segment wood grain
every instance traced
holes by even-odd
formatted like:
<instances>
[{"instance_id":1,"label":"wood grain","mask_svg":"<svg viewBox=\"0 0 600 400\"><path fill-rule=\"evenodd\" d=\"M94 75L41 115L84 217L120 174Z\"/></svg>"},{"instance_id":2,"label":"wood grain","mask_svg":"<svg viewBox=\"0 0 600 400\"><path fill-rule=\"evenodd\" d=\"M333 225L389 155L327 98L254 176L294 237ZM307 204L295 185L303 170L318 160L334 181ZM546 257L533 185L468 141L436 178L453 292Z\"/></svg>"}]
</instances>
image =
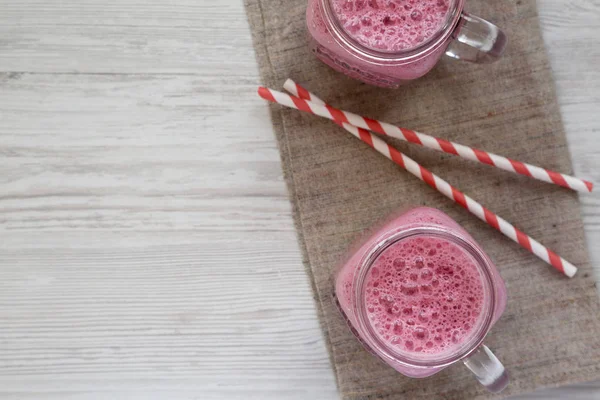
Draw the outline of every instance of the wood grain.
<instances>
[{"instance_id":1,"label":"wood grain","mask_svg":"<svg viewBox=\"0 0 600 400\"><path fill-rule=\"evenodd\" d=\"M48 2L0 0L0 398L5 399L160 399L336 399L335 384L315 314L310 289L301 262L266 106L253 95L259 77L241 0L162 1L100 0ZM539 6L577 174L600 183L599 153L600 57L600 3L596 0L541 0ZM534 393L522 399L599 398L599 383ZM600 197L586 194L582 199L589 244L600 242ZM590 245L594 265L599 266L600 250Z\"/></svg>"}]
</instances>

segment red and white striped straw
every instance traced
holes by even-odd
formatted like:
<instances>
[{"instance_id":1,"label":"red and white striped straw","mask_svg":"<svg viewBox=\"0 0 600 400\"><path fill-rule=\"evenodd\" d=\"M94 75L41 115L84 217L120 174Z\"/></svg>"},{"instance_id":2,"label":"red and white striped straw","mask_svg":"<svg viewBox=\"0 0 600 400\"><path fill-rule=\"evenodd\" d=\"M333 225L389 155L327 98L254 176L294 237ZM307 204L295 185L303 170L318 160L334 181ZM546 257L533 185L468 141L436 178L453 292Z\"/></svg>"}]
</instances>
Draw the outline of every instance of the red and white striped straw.
<instances>
[{"instance_id":1,"label":"red and white striped straw","mask_svg":"<svg viewBox=\"0 0 600 400\"><path fill-rule=\"evenodd\" d=\"M327 103L308 90L291 79L287 79L283 86L284 89L291 94L301 99L311 101L316 104L322 105L326 107Z\"/></svg>"},{"instance_id":2,"label":"red and white striped straw","mask_svg":"<svg viewBox=\"0 0 600 400\"><path fill-rule=\"evenodd\" d=\"M487 223L526 249L570 278L576 274L577 270L575 266L518 229L477 202L416 162L365 129L359 128L348 123L337 123L342 126L349 132L409 172L463 207L483 221ZM287 81L285 89L297 94L306 100L311 99L314 104L326 104L322 100L295 83L293 87Z\"/></svg>"},{"instance_id":3,"label":"red and white striped straw","mask_svg":"<svg viewBox=\"0 0 600 400\"><path fill-rule=\"evenodd\" d=\"M381 134L407 141L411 143L418 144L431 149L444 152L477 162L494 166L507 171L531 177L545 182L552 183L578 191L585 192L592 192L593 184L575 177L563 174L483 151L403 128L338 109L326 104L322 104L263 87L259 87L258 93L264 99L287 107L296 109L326 118L341 123L346 123Z\"/></svg>"}]
</instances>

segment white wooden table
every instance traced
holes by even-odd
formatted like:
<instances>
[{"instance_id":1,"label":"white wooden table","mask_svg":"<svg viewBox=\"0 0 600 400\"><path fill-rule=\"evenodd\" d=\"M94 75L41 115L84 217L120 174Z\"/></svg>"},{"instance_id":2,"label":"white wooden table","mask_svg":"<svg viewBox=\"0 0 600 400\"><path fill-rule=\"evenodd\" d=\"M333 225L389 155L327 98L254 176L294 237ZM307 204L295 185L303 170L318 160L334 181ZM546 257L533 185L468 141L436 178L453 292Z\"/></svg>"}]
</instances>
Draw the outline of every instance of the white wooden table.
<instances>
[{"instance_id":1,"label":"white wooden table","mask_svg":"<svg viewBox=\"0 0 600 400\"><path fill-rule=\"evenodd\" d=\"M242 0L0 0L0 399L337 399L335 384L299 252L266 105L254 95L259 79ZM600 0L540 0L541 13L577 174L600 181L600 67ZM600 399L600 383L536 393L525 398ZM600 242L600 198L586 195L582 199L589 243ZM600 247L590 246L595 266L600 260Z\"/></svg>"}]
</instances>

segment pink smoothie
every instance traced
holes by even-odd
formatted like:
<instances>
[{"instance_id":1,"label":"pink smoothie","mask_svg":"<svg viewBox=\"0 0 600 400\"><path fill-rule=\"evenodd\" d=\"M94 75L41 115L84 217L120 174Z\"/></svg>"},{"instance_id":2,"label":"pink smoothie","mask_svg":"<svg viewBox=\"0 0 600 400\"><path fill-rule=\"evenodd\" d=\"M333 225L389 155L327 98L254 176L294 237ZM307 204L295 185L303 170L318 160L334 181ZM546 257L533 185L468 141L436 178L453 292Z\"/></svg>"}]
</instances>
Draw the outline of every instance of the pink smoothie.
<instances>
[{"instance_id":1,"label":"pink smoothie","mask_svg":"<svg viewBox=\"0 0 600 400\"><path fill-rule=\"evenodd\" d=\"M382 223L374 227L356 242L340 265L335 278L335 291L339 306L350 328L365 347L404 375L420 378L433 375L445 367L435 366L417 366L420 361L435 364L436 360L459 359L474 341L481 340L484 325L489 330L503 313L507 299L505 286L493 263L468 233L446 214L433 208L419 207L392 216Z\"/></svg>"},{"instance_id":2,"label":"pink smoothie","mask_svg":"<svg viewBox=\"0 0 600 400\"><path fill-rule=\"evenodd\" d=\"M447 17L450 0L332 0L333 10L346 32L363 45L372 49L392 52L405 50L413 48L426 41L442 28Z\"/></svg>"},{"instance_id":3,"label":"pink smoothie","mask_svg":"<svg viewBox=\"0 0 600 400\"><path fill-rule=\"evenodd\" d=\"M365 281L365 294L364 298L369 320L379 337L391 347L400 352L436 354L450 350L469 338L478 324L484 300L484 288L482 278L475 260L465 250L449 240L435 237L413 237L395 243L385 250L374 262Z\"/></svg>"}]
</instances>

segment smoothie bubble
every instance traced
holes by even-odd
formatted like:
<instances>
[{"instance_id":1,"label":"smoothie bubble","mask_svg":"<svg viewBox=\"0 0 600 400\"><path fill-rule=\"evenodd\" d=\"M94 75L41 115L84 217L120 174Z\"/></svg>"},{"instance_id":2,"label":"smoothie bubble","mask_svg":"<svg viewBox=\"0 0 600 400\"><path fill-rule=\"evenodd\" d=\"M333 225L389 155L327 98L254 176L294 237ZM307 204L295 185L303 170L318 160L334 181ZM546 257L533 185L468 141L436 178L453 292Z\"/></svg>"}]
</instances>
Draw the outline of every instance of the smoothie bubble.
<instances>
[{"instance_id":1,"label":"smoothie bubble","mask_svg":"<svg viewBox=\"0 0 600 400\"><path fill-rule=\"evenodd\" d=\"M400 287L400 292L404 295L408 297L417 295L419 291L419 287L417 285L411 284L402 284Z\"/></svg>"},{"instance_id":2,"label":"smoothie bubble","mask_svg":"<svg viewBox=\"0 0 600 400\"><path fill-rule=\"evenodd\" d=\"M425 264L424 263L424 259L422 257L418 256L415 259L414 263L416 268L419 269L423 268Z\"/></svg>"},{"instance_id":3,"label":"smoothie bubble","mask_svg":"<svg viewBox=\"0 0 600 400\"><path fill-rule=\"evenodd\" d=\"M433 278L433 272L429 269L423 269L425 270L421 271L421 279L424 281L431 281Z\"/></svg>"},{"instance_id":4,"label":"smoothie bubble","mask_svg":"<svg viewBox=\"0 0 600 400\"><path fill-rule=\"evenodd\" d=\"M420 21L423 17L423 16L422 12L418 10L413 10L415 11L411 12L410 16L413 21Z\"/></svg>"},{"instance_id":5,"label":"smoothie bubble","mask_svg":"<svg viewBox=\"0 0 600 400\"><path fill-rule=\"evenodd\" d=\"M402 270L404 269L406 264L404 260L401 258L397 258L393 260L393 265L396 270Z\"/></svg>"},{"instance_id":6,"label":"smoothie bubble","mask_svg":"<svg viewBox=\"0 0 600 400\"><path fill-rule=\"evenodd\" d=\"M433 292L433 288L431 285L427 284L424 284L420 286L420 290L422 294L432 294Z\"/></svg>"},{"instance_id":7,"label":"smoothie bubble","mask_svg":"<svg viewBox=\"0 0 600 400\"><path fill-rule=\"evenodd\" d=\"M414 337L419 340L423 340L427 339L429 333L427 329L422 327L418 327L414 329L413 334Z\"/></svg>"},{"instance_id":8,"label":"smoothie bubble","mask_svg":"<svg viewBox=\"0 0 600 400\"><path fill-rule=\"evenodd\" d=\"M396 320L393 325L393 332L396 334L402 334L403 330L403 325L401 321L397 320Z\"/></svg>"}]
</instances>

